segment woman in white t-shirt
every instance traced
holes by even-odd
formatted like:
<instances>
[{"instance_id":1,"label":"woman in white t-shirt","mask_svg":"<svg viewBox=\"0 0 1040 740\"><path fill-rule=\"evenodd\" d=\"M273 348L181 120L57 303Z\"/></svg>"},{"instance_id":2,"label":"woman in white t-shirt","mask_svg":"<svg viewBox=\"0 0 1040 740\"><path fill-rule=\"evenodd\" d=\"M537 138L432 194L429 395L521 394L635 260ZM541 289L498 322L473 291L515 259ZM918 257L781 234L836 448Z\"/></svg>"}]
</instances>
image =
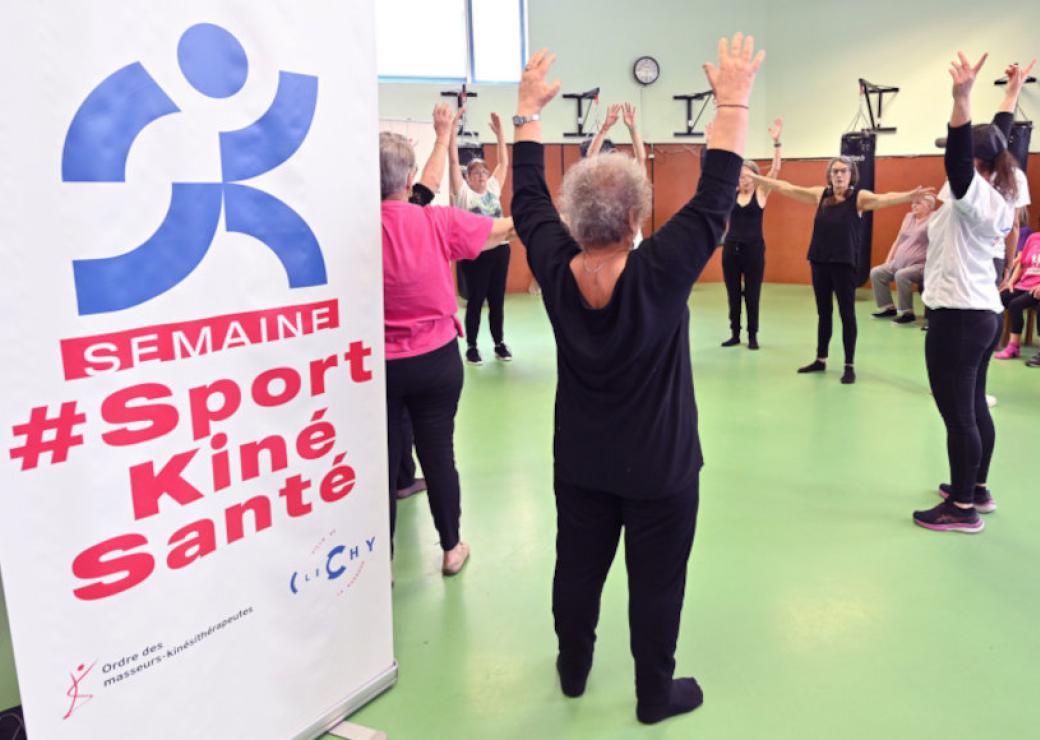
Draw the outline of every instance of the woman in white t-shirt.
<instances>
[{"instance_id":1,"label":"woman in white t-shirt","mask_svg":"<svg viewBox=\"0 0 1040 740\"><path fill-rule=\"evenodd\" d=\"M466 288L465 332L467 344L466 362L480 366L482 359L477 345L483 304L488 303L489 322L496 358L503 361L512 361L512 355L504 341L504 303L511 245L507 241L481 254L475 260L460 260L457 264ZM494 172L490 171L486 162L479 158L468 161L464 176L459 161L457 141L457 127L453 129L452 139L449 146L450 164L450 186L452 202L458 208L497 219L503 216L501 193L509 168L509 156L499 116L492 112L490 125L496 137L497 151L497 163Z\"/></svg>"},{"instance_id":2,"label":"woman in white t-shirt","mask_svg":"<svg viewBox=\"0 0 1040 740\"><path fill-rule=\"evenodd\" d=\"M949 122L944 161L948 180L939 196L944 203L928 224L929 247L925 266L923 303L929 308L929 329L926 342L926 362L932 394L946 426L951 483L939 485L944 501L930 510L915 511L912 518L917 525L937 531L980 532L985 526L978 514L992 512L996 507L986 483L996 435L985 396L987 368L998 338L1002 306L995 281L994 258L1001 255L1004 238L1012 228L1017 191L1013 159L1002 131L993 124L971 126L970 90L987 56L972 66L961 52L958 61L951 66L954 107ZM1031 66L1023 70L1014 65L1009 70L1009 85L1021 85Z\"/></svg>"}]
</instances>

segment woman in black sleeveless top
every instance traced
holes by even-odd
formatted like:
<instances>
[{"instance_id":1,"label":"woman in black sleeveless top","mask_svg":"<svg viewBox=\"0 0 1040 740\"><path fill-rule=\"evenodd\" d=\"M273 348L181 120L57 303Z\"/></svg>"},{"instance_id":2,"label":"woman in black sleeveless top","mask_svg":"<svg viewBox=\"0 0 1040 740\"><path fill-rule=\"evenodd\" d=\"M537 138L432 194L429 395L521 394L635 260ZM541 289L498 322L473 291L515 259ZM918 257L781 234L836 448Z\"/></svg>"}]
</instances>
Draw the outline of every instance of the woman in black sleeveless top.
<instances>
[{"instance_id":1,"label":"woman in black sleeveless top","mask_svg":"<svg viewBox=\"0 0 1040 740\"><path fill-rule=\"evenodd\" d=\"M735 203L728 220L728 228L723 242L722 261L723 274L728 296L731 338L722 343L723 347L737 346L740 342L741 297L743 296L747 310L748 348L756 351L759 347L757 340L760 292L764 273L765 249L762 225L762 218L770 188L757 186L751 176L759 174L758 164L746 159L742 169ZM782 120L777 118L769 131L774 147L774 156L768 177L774 178L779 174L781 163L780 135L782 130Z\"/></svg>"},{"instance_id":2,"label":"woman in black sleeveless top","mask_svg":"<svg viewBox=\"0 0 1040 740\"><path fill-rule=\"evenodd\" d=\"M934 188L919 187L911 191L880 194L857 188L858 171L854 161L847 157L837 157L830 161L827 168L828 186L803 187L759 176L754 178L758 183L772 187L780 194L801 202L818 205L808 256L812 270L812 282L818 313L817 360L797 370L800 374L825 371L832 328L833 300L836 296L842 323L846 367L840 381L848 385L855 382L854 359L857 330L854 303L857 284L856 267L860 250L870 246L862 244L861 216L863 212L911 202L914 198L927 193L934 193Z\"/></svg>"}]
</instances>

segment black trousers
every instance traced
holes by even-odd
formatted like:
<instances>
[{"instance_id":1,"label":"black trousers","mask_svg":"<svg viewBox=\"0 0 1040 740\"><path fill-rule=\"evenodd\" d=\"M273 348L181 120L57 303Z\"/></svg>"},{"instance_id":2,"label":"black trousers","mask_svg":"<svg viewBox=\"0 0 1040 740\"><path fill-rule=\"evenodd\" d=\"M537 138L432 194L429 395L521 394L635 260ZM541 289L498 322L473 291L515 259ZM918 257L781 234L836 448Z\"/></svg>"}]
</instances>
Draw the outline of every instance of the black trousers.
<instances>
[{"instance_id":1,"label":"black trousers","mask_svg":"<svg viewBox=\"0 0 1040 740\"><path fill-rule=\"evenodd\" d=\"M1000 296L1003 304L1007 310L1009 318L1009 328L1011 334L1022 334L1025 324L1024 312L1028 309L1040 305L1040 299L1033 297L1031 291L1018 290L1003 291Z\"/></svg>"},{"instance_id":2,"label":"black trousers","mask_svg":"<svg viewBox=\"0 0 1040 740\"><path fill-rule=\"evenodd\" d=\"M510 245L504 244L484 252L476 260L462 260L457 263L465 282L467 294L467 303L465 317L465 329L468 346L475 347L477 343L482 309L485 301L488 305L490 331L495 344L501 344L504 340L504 303L510 254Z\"/></svg>"},{"instance_id":3,"label":"black trousers","mask_svg":"<svg viewBox=\"0 0 1040 740\"><path fill-rule=\"evenodd\" d=\"M591 667L603 585L614 557L622 527L625 532L625 554L628 577L630 644L635 663L636 691L640 703L659 704L667 701L675 666L674 658L685 586L687 564L694 537L699 499L697 488L677 496L653 500L632 500L555 480L557 515L557 556L553 588L553 611L561 662L574 672Z\"/></svg>"},{"instance_id":4,"label":"black trousers","mask_svg":"<svg viewBox=\"0 0 1040 740\"><path fill-rule=\"evenodd\" d=\"M742 295L746 305L748 334L753 336L757 334L759 323L759 307L765 262L765 245L763 241L755 243L732 242L723 245L722 256L722 269L728 297L730 326L734 337L739 334L741 326L741 301Z\"/></svg>"},{"instance_id":5,"label":"black trousers","mask_svg":"<svg viewBox=\"0 0 1040 740\"><path fill-rule=\"evenodd\" d=\"M401 433L402 437L401 448L401 462L397 470L396 488L402 491L415 483L416 467L412 452L414 444L414 435L410 418L406 409L402 414Z\"/></svg>"},{"instance_id":6,"label":"black trousers","mask_svg":"<svg viewBox=\"0 0 1040 740\"><path fill-rule=\"evenodd\" d=\"M444 551L450 550L459 543L460 489L453 448L454 420L463 384L463 370L457 342L453 340L443 347L420 356L386 361L386 374L391 540L396 526L396 492L397 474L405 451L401 416L407 411L413 425L416 450L426 478L429 505Z\"/></svg>"},{"instance_id":7,"label":"black trousers","mask_svg":"<svg viewBox=\"0 0 1040 740\"><path fill-rule=\"evenodd\" d=\"M1000 317L989 310L931 309L925 347L927 369L932 393L947 430L947 445L952 485L955 501L972 504L975 483L986 483L995 442L995 429L985 397L986 378L991 355L997 344L1001 326Z\"/></svg>"},{"instance_id":8,"label":"black trousers","mask_svg":"<svg viewBox=\"0 0 1040 740\"><path fill-rule=\"evenodd\" d=\"M853 266L844 264L812 262L811 266L812 270L812 284L815 295L818 317L818 335L817 358L828 358L830 340L832 333L833 298L837 299L839 313L842 321L845 364L853 364L857 337L857 327L855 309L856 272Z\"/></svg>"}]
</instances>

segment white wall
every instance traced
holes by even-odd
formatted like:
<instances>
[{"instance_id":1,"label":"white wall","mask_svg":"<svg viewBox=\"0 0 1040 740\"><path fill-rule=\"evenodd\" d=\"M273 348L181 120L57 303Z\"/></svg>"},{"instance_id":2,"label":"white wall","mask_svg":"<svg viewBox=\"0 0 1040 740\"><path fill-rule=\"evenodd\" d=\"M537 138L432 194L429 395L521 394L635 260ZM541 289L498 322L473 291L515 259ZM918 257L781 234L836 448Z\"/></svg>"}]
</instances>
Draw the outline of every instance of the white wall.
<instances>
[{"instance_id":1,"label":"white wall","mask_svg":"<svg viewBox=\"0 0 1040 740\"><path fill-rule=\"evenodd\" d=\"M736 30L754 34L768 55L752 101L750 156L768 157L771 152L766 130L774 115L785 118L785 156L797 157L825 156L836 151L840 135L849 128L859 107L858 77L902 89L885 109L884 123L898 127L897 134L884 136L878 147L881 155L935 153L934 139L944 133L950 105L947 65L958 47L975 56L988 49L992 54L975 94L979 120L988 119L1003 93L992 85L1008 61L1025 61L1040 54L1040 3L982 2L978 0L882 0L859 4L820 0L723 2L588 0L529 0L529 33L531 48L549 47L560 56L554 70L568 93L600 86L602 103L630 100L637 104L645 140L656 142L682 142L671 134L684 128L684 106L671 96L708 88L700 64L714 56L718 37ZM380 116L429 121L431 108L447 85L380 84ZM515 86L478 86L479 97L470 104L471 120L490 141L486 121L492 109L508 118L515 109ZM546 141L571 141L561 134L574 128L574 103L559 98L544 112ZM649 88L641 88L630 75L633 60L644 53L654 56L662 66L661 78ZM1040 118L1040 85L1028 85L1022 101L1027 116ZM620 124L613 138L624 142L628 136ZM1033 136L1033 151L1040 151L1040 130Z\"/></svg>"}]
</instances>

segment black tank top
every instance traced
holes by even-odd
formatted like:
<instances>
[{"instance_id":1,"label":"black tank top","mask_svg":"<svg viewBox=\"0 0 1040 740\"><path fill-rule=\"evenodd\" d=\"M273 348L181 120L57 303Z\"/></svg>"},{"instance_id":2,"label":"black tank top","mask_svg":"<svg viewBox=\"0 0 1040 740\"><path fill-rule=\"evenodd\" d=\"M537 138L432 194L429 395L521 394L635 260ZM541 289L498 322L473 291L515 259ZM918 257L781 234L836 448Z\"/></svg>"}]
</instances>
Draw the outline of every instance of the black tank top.
<instances>
[{"instance_id":1,"label":"black tank top","mask_svg":"<svg viewBox=\"0 0 1040 740\"><path fill-rule=\"evenodd\" d=\"M724 245L735 244L756 244L764 241L762 221L763 217L763 210L758 201L757 188L752 194L747 206L741 206L739 202L735 202L729 217L729 227L724 240Z\"/></svg>"},{"instance_id":2,"label":"black tank top","mask_svg":"<svg viewBox=\"0 0 1040 740\"><path fill-rule=\"evenodd\" d=\"M808 254L809 262L847 264L854 267L858 264L858 258L862 241L861 218L857 208L857 192L851 189L844 200L837 204L828 206L823 203L829 197L826 192L821 199L815 218L813 232Z\"/></svg>"}]
</instances>

